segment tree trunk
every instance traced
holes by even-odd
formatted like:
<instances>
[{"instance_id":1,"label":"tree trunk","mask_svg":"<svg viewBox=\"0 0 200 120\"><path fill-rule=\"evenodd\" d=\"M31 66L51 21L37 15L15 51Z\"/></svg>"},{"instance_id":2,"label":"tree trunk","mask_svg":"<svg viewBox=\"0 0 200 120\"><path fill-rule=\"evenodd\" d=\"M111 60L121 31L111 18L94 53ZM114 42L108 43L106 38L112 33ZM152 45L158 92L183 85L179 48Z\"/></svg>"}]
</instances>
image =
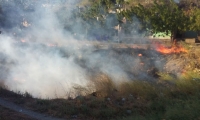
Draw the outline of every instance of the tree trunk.
<instances>
[{"instance_id":1,"label":"tree trunk","mask_svg":"<svg viewBox=\"0 0 200 120\"><path fill-rule=\"evenodd\" d=\"M171 42L174 42L175 38L176 40L177 30L173 30L172 32L171 30Z\"/></svg>"}]
</instances>

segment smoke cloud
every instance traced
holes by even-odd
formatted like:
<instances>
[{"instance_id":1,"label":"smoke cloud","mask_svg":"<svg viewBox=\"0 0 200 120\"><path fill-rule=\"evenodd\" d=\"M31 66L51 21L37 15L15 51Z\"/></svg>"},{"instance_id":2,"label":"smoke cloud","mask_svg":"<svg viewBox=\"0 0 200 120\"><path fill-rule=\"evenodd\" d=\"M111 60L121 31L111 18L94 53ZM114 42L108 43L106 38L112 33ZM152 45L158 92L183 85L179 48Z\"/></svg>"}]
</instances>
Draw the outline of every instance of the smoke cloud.
<instances>
[{"instance_id":1,"label":"smoke cloud","mask_svg":"<svg viewBox=\"0 0 200 120\"><path fill-rule=\"evenodd\" d=\"M174 2L179 3L181 1L179 0L174 0Z\"/></svg>"},{"instance_id":2,"label":"smoke cloud","mask_svg":"<svg viewBox=\"0 0 200 120\"><path fill-rule=\"evenodd\" d=\"M68 31L64 30L63 26L64 22L70 23L72 21L66 21L61 22L62 18L58 18L58 14L55 14L58 9L66 15L62 17L69 17L73 14L71 12L73 8L67 7L67 10L60 10L59 6L53 5L45 4L39 1L30 4L26 3L30 12L26 12L21 7L15 3L11 3L7 6L2 5L3 14L5 14L7 20L2 25L2 33L0 36L0 64L0 82L7 86L10 90L30 93L33 97L46 98L64 98L73 89L74 85L79 85L85 88L91 81L90 75L96 71L107 74L116 84L125 81L137 79L144 79L146 80L153 79L143 72L137 72L140 68L141 58L137 57L125 52L121 54L111 49L107 50L99 50L92 44L85 41L79 41ZM73 30L80 34L80 26L74 26ZM68 0L66 5L71 5L78 1L70 1ZM153 57L153 52L148 55Z\"/></svg>"}]
</instances>

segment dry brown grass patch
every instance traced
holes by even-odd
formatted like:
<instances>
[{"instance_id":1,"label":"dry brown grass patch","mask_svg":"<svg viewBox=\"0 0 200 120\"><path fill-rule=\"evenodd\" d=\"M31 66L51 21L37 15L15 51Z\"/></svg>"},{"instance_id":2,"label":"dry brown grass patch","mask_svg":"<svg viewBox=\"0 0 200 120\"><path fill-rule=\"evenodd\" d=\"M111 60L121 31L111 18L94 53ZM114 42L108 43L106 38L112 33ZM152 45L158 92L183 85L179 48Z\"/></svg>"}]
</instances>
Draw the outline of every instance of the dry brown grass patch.
<instances>
[{"instance_id":1,"label":"dry brown grass patch","mask_svg":"<svg viewBox=\"0 0 200 120\"><path fill-rule=\"evenodd\" d=\"M93 87L97 90L93 93L94 96L101 97L105 97L109 95L116 89L116 85L115 84L109 76L103 73L99 73L101 74L98 74L94 76L93 77L92 84L95 86Z\"/></svg>"},{"instance_id":2,"label":"dry brown grass patch","mask_svg":"<svg viewBox=\"0 0 200 120\"><path fill-rule=\"evenodd\" d=\"M167 59L165 67L165 70L170 73L176 73L174 74L180 73L184 73L188 71L195 71L200 73L200 49L198 48L194 49L190 49L188 53L180 54L173 54L166 57Z\"/></svg>"}]
</instances>

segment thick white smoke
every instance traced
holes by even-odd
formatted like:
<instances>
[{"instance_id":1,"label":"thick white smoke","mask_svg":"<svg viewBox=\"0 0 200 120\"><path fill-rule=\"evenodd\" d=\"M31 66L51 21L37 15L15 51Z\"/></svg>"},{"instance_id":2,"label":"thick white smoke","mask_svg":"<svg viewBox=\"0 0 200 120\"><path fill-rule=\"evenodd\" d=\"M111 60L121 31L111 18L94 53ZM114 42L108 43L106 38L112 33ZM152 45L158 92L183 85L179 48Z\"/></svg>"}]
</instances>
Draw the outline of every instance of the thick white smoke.
<instances>
[{"instance_id":1,"label":"thick white smoke","mask_svg":"<svg viewBox=\"0 0 200 120\"><path fill-rule=\"evenodd\" d=\"M44 98L67 97L68 93L72 90L74 85L79 85L83 87L86 87L90 81L88 70L95 69L106 74L111 78L117 83L120 81L125 80L135 79L136 77L132 74L131 78L127 71L137 71L139 65L141 61L140 58L136 58L129 54L118 56L112 55L116 53L111 52L110 55L100 52L94 52L96 48L92 45L88 46L82 41L80 46L78 42L72 42L76 41L71 34L63 30L63 26L58 19L55 14L55 10L56 6L52 7L45 7L42 3L38 3L34 5L34 12L30 12L29 15L19 8L18 13L24 17L22 20L18 20L23 24L23 29L16 25L13 29L3 30L3 35L0 35L0 51L1 55L0 59L1 65L0 67L1 71L0 81L11 90L23 92L27 92L36 97ZM149 76L146 76L142 73L138 73L137 76L144 77L145 80ZM80 61L77 61L77 58L81 58L86 61L82 65ZM56 47L47 47L48 44L56 44ZM66 16L70 16L70 9L66 14ZM71 4L75 4L73 2L67 1ZM9 11L5 11L9 15ZM86 47L82 50L81 47ZM64 22L70 22L69 20ZM15 19L11 17L10 19Z\"/></svg>"},{"instance_id":2,"label":"thick white smoke","mask_svg":"<svg viewBox=\"0 0 200 120\"><path fill-rule=\"evenodd\" d=\"M19 14L24 16L23 20L28 23L21 23L24 28L16 27L3 32L3 33L0 37L1 41L0 42L1 46L0 51L4 56L4 58L1 58L1 63L4 59L6 62L6 64L2 65L2 71L8 70L6 74L3 75L2 80L5 86L14 91L27 92L36 97L47 98L62 97L66 97L75 84L83 86L87 85L88 78L87 77L84 69L74 62L74 58L75 57L71 56L67 58L62 57L59 51L55 49L45 46L45 45L58 43L55 45L67 45L68 41L74 40L71 37L63 33L63 30L60 24L51 8L44 8L41 3L37 3L34 7L35 11L30 14L23 12L19 11ZM5 11L8 15L10 14L9 11ZM23 24L29 24L26 26ZM13 17L9 19L14 19ZM17 31L19 33L14 33Z\"/></svg>"},{"instance_id":3,"label":"thick white smoke","mask_svg":"<svg viewBox=\"0 0 200 120\"><path fill-rule=\"evenodd\" d=\"M15 91L19 91L23 92L27 91L36 97L46 97L51 98L56 96L59 97L63 97L67 94L66 91L72 88L74 84L86 85L88 79L86 75L85 70L83 69L74 62L73 56L68 58L63 58L60 54L55 51L50 51L40 48L31 45L27 47L17 46L13 41L14 38L4 37L1 36L1 46L2 46L0 50L5 56L6 61L10 60L9 64L9 72L4 82L7 87Z\"/></svg>"}]
</instances>

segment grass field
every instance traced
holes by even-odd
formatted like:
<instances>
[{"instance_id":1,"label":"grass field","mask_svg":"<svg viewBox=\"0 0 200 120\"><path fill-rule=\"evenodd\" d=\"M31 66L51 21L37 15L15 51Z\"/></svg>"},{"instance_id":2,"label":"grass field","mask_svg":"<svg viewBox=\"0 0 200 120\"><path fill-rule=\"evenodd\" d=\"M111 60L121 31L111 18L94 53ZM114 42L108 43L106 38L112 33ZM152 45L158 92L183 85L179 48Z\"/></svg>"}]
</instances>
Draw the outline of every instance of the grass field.
<instances>
[{"instance_id":1,"label":"grass field","mask_svg":"<svg viewBox=\"0 0 200 120\"><path fill-rule=\"evenodd\" d=\"M92 93L86 92L91 88L83 88L76 86L75 89L87 93L85 96L80 95L75 98L61 99L38 99L34 98L28 93L16 93L9 91L4 88L0 88L0 97L13 102L19 105L37 112L49 114L49 115L67 119L98 120L143 120L200 120L200 86L199 61L200 55L198 49L192 48L193 49L188 48L189 52L182 54L176 54L166 55L165 71L159 72L157 73L159 76L156 81L134 80L121 83L117 85L113 83L111 78L104 74L100 73L96 76L93 76L97 81L91 84L96 87L96 91ZM182 58L187 58L185 62ZM173 70L171 66L175 66Z\"/></svg>"},{"instance_id":2,"label":"grass field","mask_svg":"<svg viewBox=\"0 0 200 120\"><path fill-rule=\"evenodd\" d=\"M74 118L79 119L113 119L133 120L131 119L142 120L150 119L154 120L158 119L175 120L180 119L187 120L191 119L196 120L200 119L200 114L199 116L200 108L200 80L179 79L181 80L169 81L163 81L156 83L150 83L143 81L135 81L127 83L120 85L118 90L108 89L106 85L100 87L105 87L106 91L101 91L85 96L79 96L74 99L55 99L51 100L45 99L34 99L27 93L23 95L17 94L1 89L0 96L8 100L37 112L46 113L58 117L70 119Z\"/></svg>"}]
</instances>

